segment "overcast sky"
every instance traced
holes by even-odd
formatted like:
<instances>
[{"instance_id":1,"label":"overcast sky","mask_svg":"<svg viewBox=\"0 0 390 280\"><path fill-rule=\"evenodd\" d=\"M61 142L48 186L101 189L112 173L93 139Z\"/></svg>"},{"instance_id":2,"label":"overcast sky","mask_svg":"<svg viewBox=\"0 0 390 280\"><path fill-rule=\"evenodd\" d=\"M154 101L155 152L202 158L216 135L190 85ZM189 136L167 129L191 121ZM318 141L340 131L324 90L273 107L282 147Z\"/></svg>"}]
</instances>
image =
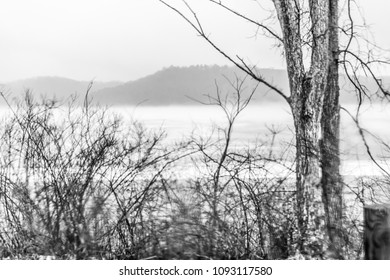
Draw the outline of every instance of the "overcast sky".
<instances>
[{"instance_id":1,"label":"overcast sky","mask_svg":"<svg viewBox=\"0 0 390 280\"><path fill-rule=\"evenodd\" d=\"M94 79L102 81L117 80L127 81L136 79L172 65L183 66L202 64L227 64L226 59L216 52L203 40L177 15L156 0L0 0L0 82L7 82L13 80L38 76L61 76L81 80L89 80ZM255 27L232 16L211 5L205 0L196 0L195 8L209 35L230 54L234 55L238 54L249 62L263 68L267 67L280 68L284 66L280 51L273 46L273 41L259 37L253 38L256 31ZM390 49L390 18L388 14L390 10L390 0L358 0L377 41L383 48ZM268 15L252 0L224 0L247 14L260 19ZM258 0L265 6L270 4L271 0ZM171 3L179 3L177 0L166 0ZM390 71L385 69L383 74L390 75Z\"/></svg>"}]
</instances>

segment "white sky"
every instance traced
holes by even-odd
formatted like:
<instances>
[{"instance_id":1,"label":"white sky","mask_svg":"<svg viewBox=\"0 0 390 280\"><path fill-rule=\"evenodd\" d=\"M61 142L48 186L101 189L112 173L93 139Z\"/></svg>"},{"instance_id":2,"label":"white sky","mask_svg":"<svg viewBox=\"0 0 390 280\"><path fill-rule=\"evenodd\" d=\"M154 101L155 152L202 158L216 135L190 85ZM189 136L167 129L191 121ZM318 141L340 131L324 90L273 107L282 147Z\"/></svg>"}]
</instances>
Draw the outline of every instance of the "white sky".
<instances>
[{"instance_id":1,"label":"white sky","mask_svg":"<svg viewBox=\"0 0 390 280\"><path fill-rule=\"evenodd\" d=\"M89 80L94 79L103 81L114 80L130 81L155 72L165 67L204 64L227 64L226 59L216 52L203 40L176 14L155 0L0 0L0 82L7 82L13 80L38 76L61 76L81 80ZM253 26L238 19L209 4L206 0L192 0L200 18L212 38L232 55L237 54L260 67L268 67L279 68L283 67L283 60L278 50L273 47L273 41L261 37L253 38L256 30ZM390 0L358 0L367 20L371 24L376 40L383 48L390 49L390 18L388 14L390 10ZM253 0L225 0L246 13L259 18L266 16ZM258 0L265 5L270 4L271 0ZM179 0L166 0L178 4ZM388 68L383 74L390 75Z\"/></svg>"}]
</instances>

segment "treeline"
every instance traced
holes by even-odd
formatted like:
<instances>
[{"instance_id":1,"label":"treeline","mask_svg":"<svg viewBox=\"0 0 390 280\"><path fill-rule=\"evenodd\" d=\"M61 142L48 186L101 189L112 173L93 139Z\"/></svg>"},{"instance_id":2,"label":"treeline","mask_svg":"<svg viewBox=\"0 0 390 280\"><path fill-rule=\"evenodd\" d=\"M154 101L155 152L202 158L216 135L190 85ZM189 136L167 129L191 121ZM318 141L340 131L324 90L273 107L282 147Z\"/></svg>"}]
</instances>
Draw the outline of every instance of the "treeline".
<instances>
[{"instance_id":1,"label":"treeline","mask_svg":"<svg viewBox=\"0 0 390 280\"><path fill-rule=\"evenodd\" d=\"M53 258L60 259L277 259L296 258L295 249L299 238L297 229L294 180L294 143L277 144L278 132L271 130L266 140L245 148L235 148L232 144L234 121L251 99L242 100L237 95L233 99L211 98L209 103L220 107L226 113L226 127L218 127L213 135L203 136L192 135L176 143L165 141L164 131L150 131L135 121L127 121L110 113L103 108L89 106L79 107L71 101L65 106L49 100L36 101L28 92L23 100L10 106L0 125L0 258L23 259ZM345 220L346 255L351 258L360 258L362 253L362 234L360 210L362 204L375 200L376 195L368 196L367 180L358 181L351 185ZM316 248L306 248L308 256Z\"/></svg>"}]
</instances>

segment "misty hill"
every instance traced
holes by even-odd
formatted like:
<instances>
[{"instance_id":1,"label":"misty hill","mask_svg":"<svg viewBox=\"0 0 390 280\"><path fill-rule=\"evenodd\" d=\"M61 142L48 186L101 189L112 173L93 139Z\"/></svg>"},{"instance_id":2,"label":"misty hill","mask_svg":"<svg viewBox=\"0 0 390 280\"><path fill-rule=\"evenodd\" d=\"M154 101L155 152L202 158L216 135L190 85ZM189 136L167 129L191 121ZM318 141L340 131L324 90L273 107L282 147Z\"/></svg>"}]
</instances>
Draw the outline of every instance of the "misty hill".
<instances>
[{"instance_id":1,"label":"misty hill","mask_svg":"<svg viewBox=\"0 0 390 280\"><path fill-rule=\"evenodd\" d=\"M147 105L168 105L172 104L189 105L197 104L194 100L207 101L206 95L216 96L217 86L222 95L234 92L234 87L230 84L235 82L237 78L243 79L244 75L241 70L234 67L222 66L191 66L189 67L169 67L150 75L137 80L124 83L118 82L94 82L90 96L94 102L104 105L135 105L143 102ZM13 96L19 96L27 89L31 90L36 97L45 96L59 100L63 100L76 93L83 98L90 82L57 77L40 77L31 79L21 80L0 86L2 91ZM286 70L270 69L257 69L258 74L284 92L288 93L289 89ZM257 89L252 102L281 102L282 98L260 83ZM349 103L356 102L356 94L345 76L340 76L341 103ZM247 77L244 87L244 96L249 94L251 90L255 88L258 83ZM372 79L361 77L361 81L371 92L375 92L378 88ZM382 83L388 87L390 83L390 77L382 77Z\"/></svg>"},{"instance_id":2,"label":"misty hill","mask_svg":"<svg viewBox=\"0 0 390 280\"><path fill-rule=\"evenodd\" d=\"M228 83L234 83L237 75L241 80L244 76L240 70L232 67L222 66L192 66L190 67L169 67L150 75L135 81L125 83L119 86L103 89L95 92L94 96L94 100L100 103L113 105L122 104L136 104L144 102L149 105L188 104L195 104L193 99L206 101L205 95L215 96L217 85L222 94L227 92L231 93L235 89ZM283 90L288 90L288 85L286 72L282 70L270 69L260 69L259 72L262 76ZM280 101L280 97L274 94L269 94L269 89L260 84L254 99L259 100L260 95L267 95L267 101ZM243 88L245 88L244 94L249 94L252 89L256 87L257 83L252 80L247 78Z\"/></svg>"},{"instance_id":3,"label":"misty hill","mask_svg":"<svg viewBox=\"0 0 390 280\"><path fill-rule=\"evenodd\" d=\"M19 80L4 84L0 86L2 90L7 96L11 97L18 97L23 95L27 90L31 90L34 96L38 97L43 96L50 98L54 98L58 100L64 100L74 94L82 96L86 93L90 81L79 81L71 79L59 77L38 77L34 78ZM123 82L100 82L96 81L98 82L93 82L93 86L91 92L97 91L107 87L112 87L120 85Z\"/></svg>"},{"instance_id":4,"label":"misty hill","mask_svg":"<svg viewBox=\"0 0 390 280\"><path fill-rule=\"evenodd\" d=\"M155 73L135 81L125 83L121 85L96 91L93 96L95 101L104 104L117 105L136 104L145 102L145 104L150 105L187 104L196 104L193 99L207 101L206 95L216 96L216 83L222 94L234 92L233 87L229 84L235 81L237 76L242 79L244 76L241 70L234 67L208 66L192 66L190 67L169 67ZM287 74L285 70L271 69L258 69L257 71L263 78L283 91L288 93L289 89ZM260 83L254 96L253 102L278 102L282 100L280 96ZM356 102L356 95L350 83L345 76L340 76L341 100L342 103L349 103ZM371 92L375 92L378 88L372 79L361 77L361 81ZM244 85L247 95L258 83L248 77ZM383 77L381 82L385 85L390 85L390 77Z\"/></svg>"}]
</instances>

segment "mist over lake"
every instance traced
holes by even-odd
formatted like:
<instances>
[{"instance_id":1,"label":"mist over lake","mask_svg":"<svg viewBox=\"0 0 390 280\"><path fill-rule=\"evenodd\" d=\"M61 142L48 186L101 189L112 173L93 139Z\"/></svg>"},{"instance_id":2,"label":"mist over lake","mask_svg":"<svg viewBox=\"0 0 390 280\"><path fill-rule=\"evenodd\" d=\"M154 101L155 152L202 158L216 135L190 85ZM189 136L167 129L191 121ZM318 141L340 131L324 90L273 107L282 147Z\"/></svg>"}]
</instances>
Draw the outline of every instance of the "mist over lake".
<instances>
[{"instance_id":1,"label":"mist over lake","mask_svg":"<svg viewBox=\"0 0 390 280\"><path fill-rule=\"evenodd\" d=\"M198 105L190 106L141 106L112 107L108 110L120 115L124 118L139 121L148 128L154 130L163 129L167 134L167 140L176 141L188 139L191 135L208 136L212 134L216 137L227 124L226 117L221 109L215 106ZM270 129L278 130L277 143L286 145L294 142L293 127L293 122L289 107L282 103L251 104L238 116L233 129L233 146L240 147L253 145L257 141L265 141L270 140L271 134ZM347 113L342 110L341 117L341 128L342 171L343 175L351 175L358 176L380 174L379 170L368 157L367 152L355 123ZM387 127L390 122L390 112L388 105L372 104L361 109L360 120L360 125L367 130L366 135L371 150L378 160L384 159L386 152L373 135L388 143L390 139L390 131ZM352 104L345 107L354 116L356 108Z\"/></svg>"},{"instance_id":2,"label":"mist over lake","mask_svg":"<svg viewBox=\"0 0 390 280\"><path fill-rule=\"evenodd\" d=\"M137 121L151 131L165 131L167 144L187 140L193 137L213 138L222 137L227 124L227 120L222 109L218 107L199 104L187 105L148 106L142 104L138 106L113 106L107 107L110 114L119 116L125 122ZM259 103L251 104L242 112L236 120L233 128L232 147L242 148L254 146L257 142L267 144L272 136L271 131L276 131L276 144L284 147L294 143L293 122L289 107L284 103L268 102L263 104ZM342 175L349 176L381 175L381 170L370 160L358 129L352 118L343 110L341 116L341 157ZM379 140L390 143L390 130L387 126L390 122L390 111L387 104L377 104L366 105L362 108L359 119L361 127L366 130L365 134L370 150L382 167L388 170L389 166L384 162L389 151L385 151ZM57 118L61 119L68 107L64 106L57 109ZM2 106L2 111L0 115L4 118L12 114L9 108ZM356 111L356 106L348 105L344 107L354 116Z\"/></svg>"}]
</instances>

